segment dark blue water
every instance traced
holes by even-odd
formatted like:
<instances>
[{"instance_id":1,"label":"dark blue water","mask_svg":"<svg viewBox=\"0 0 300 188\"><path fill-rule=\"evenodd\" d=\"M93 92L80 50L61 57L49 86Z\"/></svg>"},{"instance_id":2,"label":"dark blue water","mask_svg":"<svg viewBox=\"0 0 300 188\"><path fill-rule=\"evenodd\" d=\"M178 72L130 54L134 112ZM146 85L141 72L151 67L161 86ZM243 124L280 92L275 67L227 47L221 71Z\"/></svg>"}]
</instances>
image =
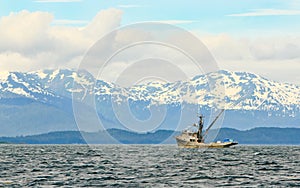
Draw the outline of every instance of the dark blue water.
<instances>
[{"instance_id":1,"label":"dark blue water","mask_svg":"<svg viewBox=\"0 0 300 188\"><path fill-rule=\"evenodd\" d=\"M52 187L58 186L73 187L109 187L113 186L120 187L222 187L226 186L235 187L277 187L300 186L300 146L238 146L234 148L201 150L197 149L179 149L174 145L101 145L93 147L77 145L0 145L0 186L15 187L25 186Z\"/></svg>"}]
</instances>

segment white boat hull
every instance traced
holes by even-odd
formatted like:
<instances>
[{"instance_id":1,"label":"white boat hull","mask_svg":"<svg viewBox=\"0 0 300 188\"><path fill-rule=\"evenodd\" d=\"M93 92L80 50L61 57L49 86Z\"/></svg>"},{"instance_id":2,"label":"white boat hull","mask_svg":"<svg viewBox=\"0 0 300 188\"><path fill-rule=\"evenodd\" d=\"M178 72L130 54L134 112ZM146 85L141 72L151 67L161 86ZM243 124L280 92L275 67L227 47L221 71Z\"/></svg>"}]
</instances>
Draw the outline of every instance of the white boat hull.
<instances>
[{"instance_id":1,"label":"white boat hull","mask_svg":"<svg viewBox=\"0 0 300 188\"><path fill-rule=\"evenodd\" d=\"M178 137L176 137L177 144L179 148L225 148L235 145L239 144L236 142L218 142L206 143L192 142L181 139Z\"/></svg>"}]
</instances>

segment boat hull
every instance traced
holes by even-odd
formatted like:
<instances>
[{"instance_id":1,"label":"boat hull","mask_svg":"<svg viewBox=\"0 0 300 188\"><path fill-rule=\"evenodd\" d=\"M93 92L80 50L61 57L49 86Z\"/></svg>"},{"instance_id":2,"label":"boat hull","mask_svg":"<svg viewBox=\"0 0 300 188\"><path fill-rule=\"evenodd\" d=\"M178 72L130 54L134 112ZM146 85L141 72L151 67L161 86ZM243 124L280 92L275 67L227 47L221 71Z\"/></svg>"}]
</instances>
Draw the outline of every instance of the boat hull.
<instances>
[{"instance_id":1,"label":"boat hull","mask_svg":"<svg viewBox=\"0 0 300 188\"><path fill-rule=\"evenodd\" d=\"M236 142L223 142L219 143L217 142L209 143L205 143L191 142L177 138L176 137L177 144L179 148L227 148L231 146L239 144Z\"/></svg>"}]
</instances>

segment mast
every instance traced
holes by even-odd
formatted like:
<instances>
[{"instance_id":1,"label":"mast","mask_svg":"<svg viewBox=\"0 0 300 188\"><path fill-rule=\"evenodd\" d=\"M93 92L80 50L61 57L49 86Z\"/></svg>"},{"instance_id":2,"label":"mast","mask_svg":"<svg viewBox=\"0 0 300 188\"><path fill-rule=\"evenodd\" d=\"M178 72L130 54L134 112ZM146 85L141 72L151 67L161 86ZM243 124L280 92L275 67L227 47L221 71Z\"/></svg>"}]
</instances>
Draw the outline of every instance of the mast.
<instances>
[{"instance_id":1,"label":"mast","mask_svg":"<svg viewBox=\"0 0 300 188\"><path fill-rule=\"evenodd\" d=\"M203 139L205 137L210 129L221 115L225 110L226 109L222 109L221 111L212 122L208 127L204 133L203 135Z\"/></svg>"},{"instance_id":2,"label":"mast","mask_svg":"<svg viewBox=\"0 0 300 188\"><path fill-rule=\"evenodd\" d=\"M199 116L199 121L198 130L197 134L198 142L203 142L203 138L202 134L204 122L203 119L204 118L202 114Z\"/></svg>"}]
</instances>

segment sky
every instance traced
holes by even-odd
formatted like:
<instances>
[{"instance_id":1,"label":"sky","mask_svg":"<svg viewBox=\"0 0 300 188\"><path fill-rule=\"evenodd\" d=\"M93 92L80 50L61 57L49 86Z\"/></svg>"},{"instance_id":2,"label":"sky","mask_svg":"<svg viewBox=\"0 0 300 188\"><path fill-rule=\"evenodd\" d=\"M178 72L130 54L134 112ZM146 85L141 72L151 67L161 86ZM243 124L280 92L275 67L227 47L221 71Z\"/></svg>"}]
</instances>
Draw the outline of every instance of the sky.
<instances>
[{"instance_id":1,"label":"sky","mask_svg":"<svg viewBox=\"0 0 300 188\"><path fill-rule=\"evenodd\" d=\"M136 23L154 21L168 24L172 24L193 34L204 44L215 59L220 69L224 69L232 71L245 71L255 73L272 80L300 85L300 0L213 0L209 1L189 0L165 0L161 1L145 0L94 1L90 0L0 0L0 71L33 71L42 69L65 68L77 68L91 47L105 35L113 30ZM112 66L114 70L127 65L119 61ZM119 73L110 72L107 77L108 81L113 80L108 76ZM129 41L138 35L126 36ZM191 77L195 74L191 70Z\"/></svg>"}]
</instances>

